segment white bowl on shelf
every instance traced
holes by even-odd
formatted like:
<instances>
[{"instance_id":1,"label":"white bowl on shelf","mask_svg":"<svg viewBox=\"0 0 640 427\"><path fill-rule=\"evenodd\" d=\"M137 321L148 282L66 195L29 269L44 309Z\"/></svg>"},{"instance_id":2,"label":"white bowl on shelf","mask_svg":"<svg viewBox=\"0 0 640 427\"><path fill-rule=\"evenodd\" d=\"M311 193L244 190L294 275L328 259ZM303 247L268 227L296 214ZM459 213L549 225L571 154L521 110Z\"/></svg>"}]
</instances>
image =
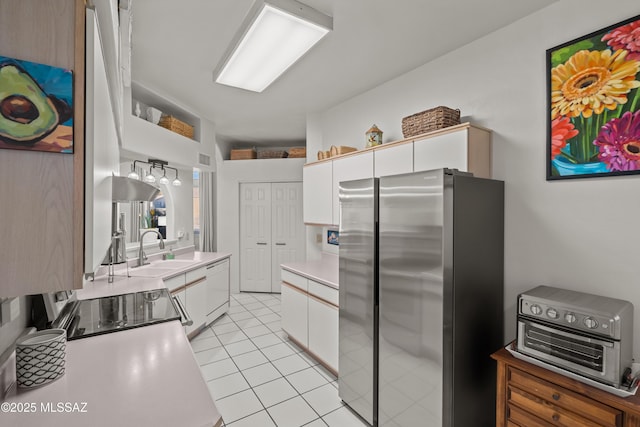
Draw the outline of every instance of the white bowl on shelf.
<instances>
[{"instance_id":1,"label":"white bowl on shelf","mask_svg":"<svg viewBox=\"0 0 640 427\"><path fill-rule=\"evenodd\" d=\"M148 107L147 110L147 120L157 125L158 124L163 113L159 110L153 107Z\"/></svg>"}]
</instances>

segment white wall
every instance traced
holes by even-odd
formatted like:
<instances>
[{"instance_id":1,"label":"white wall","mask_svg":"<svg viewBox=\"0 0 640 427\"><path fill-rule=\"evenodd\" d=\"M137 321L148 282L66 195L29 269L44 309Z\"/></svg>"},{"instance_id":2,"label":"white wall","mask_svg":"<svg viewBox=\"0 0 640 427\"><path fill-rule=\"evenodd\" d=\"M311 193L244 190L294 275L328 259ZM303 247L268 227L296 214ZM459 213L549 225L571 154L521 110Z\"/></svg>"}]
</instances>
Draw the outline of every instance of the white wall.
<instances>
[{"instance_id":1,"label":"white wall","mask_svg":"<svg viewBox=\"0 0 640 427\"><path fill-rule=\"evenodd\" d=\"M640 287L636 266L640 256L637 228L634 224L640 213L640 176L569 180L550 182L545 181L546 107L545 50L554 46L639 14L640 4L634 0L621 0L614 3L589 0L562 0L536 13L318 115L309 115L307 124L313 131L307 146L316 150L334 145L354 145L354 141L362 141L359 148L364 147L364 133L373 122L384 131L384 141L401 139L401 119L410 114L438 105L460 108L464 120L493 129L494 178L506 181L505 226L505 343L515 338L515 304L518 293L542 284L552 285L629 300L640 310ZM640 357L640 338L634 344L634 358ZM640 332L640 315L636 315L635 330Z\"/></svg>"},{"instance_id":2,"label":"white wall","mask_svg":"<svg viewBox=\"0 0 640 427\"><path fill-rule=\"evenodd\" d=\"M217 247L218 252L228 252L232 253L230 269L231 293L239 293L239 260L240 256L239 247L240 224L239 219L239 189L240 183L251 182L283 182L302 181L302 169L305 159L257 159L253 160L219 161L217 165L217 181L216 185L217 199L216 215L217 221L216 225Z\"/></svg>"}]
</instances>

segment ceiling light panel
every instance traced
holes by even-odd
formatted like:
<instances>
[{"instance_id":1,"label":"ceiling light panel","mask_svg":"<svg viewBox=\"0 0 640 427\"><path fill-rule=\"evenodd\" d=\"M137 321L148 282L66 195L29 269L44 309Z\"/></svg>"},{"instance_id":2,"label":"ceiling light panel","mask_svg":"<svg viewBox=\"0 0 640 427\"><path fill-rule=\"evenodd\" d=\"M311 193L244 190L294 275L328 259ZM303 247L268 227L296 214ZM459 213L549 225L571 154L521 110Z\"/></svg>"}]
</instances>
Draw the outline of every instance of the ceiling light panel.
<instances>
[{"instance_id":1,"label":"ceiling light panel","mask_svg":"<svg viewBox=\"0 0 640 427\"><path fill-rule=\"evenodd\" d=\"M215 82L257 92L261 92L275 80L330 31L333 19L295 1L287 1L277 0L277 7L267 3L263 3L257 17L250 22L250 26L231 55L216 78ZM318 24L312 22L313 18L317 19ZM308 13L299 16L300 11Z\"/></svg>"}]
</instances>

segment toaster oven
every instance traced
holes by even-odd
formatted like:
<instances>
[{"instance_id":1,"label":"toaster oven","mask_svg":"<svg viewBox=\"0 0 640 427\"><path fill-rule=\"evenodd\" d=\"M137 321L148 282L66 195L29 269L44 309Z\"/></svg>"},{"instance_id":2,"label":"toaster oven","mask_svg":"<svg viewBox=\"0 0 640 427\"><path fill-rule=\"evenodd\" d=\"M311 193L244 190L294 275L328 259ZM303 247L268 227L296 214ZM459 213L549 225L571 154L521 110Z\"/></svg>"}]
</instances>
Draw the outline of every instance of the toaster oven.
<instances>
[{"instance_id":1,"label":"toaster oven","mask_svg":"<svg viewBox=\"0 0 640 427\"><path fill-rule=\"evenodd\" d=\"M521 353L585 377L619 388L623 381L624 370L632 364L633 331L633 305L627 301L547 286L540 286L518 295L517 330L517 338L516 349Z\"/></svg>"}]
</instances>

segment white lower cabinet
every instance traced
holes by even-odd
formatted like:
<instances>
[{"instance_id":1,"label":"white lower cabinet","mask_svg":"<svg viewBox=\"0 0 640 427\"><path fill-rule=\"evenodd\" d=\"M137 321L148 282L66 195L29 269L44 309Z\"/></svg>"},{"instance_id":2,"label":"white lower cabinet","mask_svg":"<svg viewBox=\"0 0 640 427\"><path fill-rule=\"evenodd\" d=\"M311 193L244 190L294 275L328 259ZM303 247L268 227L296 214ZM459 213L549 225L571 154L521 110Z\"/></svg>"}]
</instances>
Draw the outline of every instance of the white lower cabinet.
<instances>
[{"instance_id":1,"label":"white lower cabinet","mask_svg":"<svg viewBox=\"0 0 640 427\"><path fill-rule=\"evenodd\" d=\"M230 299L229 259L216 263L207 266L206 275L207 279L205 300L207 308L206 323L208 324L228 311Z\"/></svg>"},{"instance_id":2,"label":"white lower cabinet","mask_svg":"<svg viewBox=\"0 0 640 427\"><path fill-rule=\"evenodd\" d=\"M297 288L286 283L283 283L281 289L281 327L289 336L300 343L303 347L308 347L308 316L307 293Z\"/></svg>"},{"instance_id":3,"label":"white lower cabinet","mask_svg":"<svg viewBox=\"0 0 640 427\"><path fill-rule=\"evenodd\" d=\"M229 277L229 260L225 259L207 266L198 268L168 279L164 280L165 286L170 290L172 295L177 295L192 321L192 325L186 326L185 331L190 338L196 335L199 329L213 321L228 311L230 298Z\"/></svg>"},{"instance_id":4,"label":"white lower cabinet","mask_svg":"<svg viewBox=\"0 0 640 427\"><path fill-rule=\"evenodd\" d=\"M337 307L322 300L309 296L308 301L308 318L309 340L309 350L336 371L338 371L338 321L339 315Z\"/></svg>"},{"instance_id":5,"label":"white lower cabinet","mask_svg":"<svg viewBox=\"0 0 640 427\"><path fill-rule=\"evenodd\" d=\"M206 294L206 276L186 285L186 308L193 321L192 325L186 327L187 335L205 325L207 315Z\"/></svg>"},{"instance_id":6,"label":"white lower cabinet","mask_svg":"<svg viewBox=\"0 0 640 427\"><path fill-rule=\"evenodd\" d=\"M282 269L281 306L281 322L282 328L288 335L292 339L301 345L309 354L335 373L338 372L338 290Z\"/></svg>"}]
</instances>

